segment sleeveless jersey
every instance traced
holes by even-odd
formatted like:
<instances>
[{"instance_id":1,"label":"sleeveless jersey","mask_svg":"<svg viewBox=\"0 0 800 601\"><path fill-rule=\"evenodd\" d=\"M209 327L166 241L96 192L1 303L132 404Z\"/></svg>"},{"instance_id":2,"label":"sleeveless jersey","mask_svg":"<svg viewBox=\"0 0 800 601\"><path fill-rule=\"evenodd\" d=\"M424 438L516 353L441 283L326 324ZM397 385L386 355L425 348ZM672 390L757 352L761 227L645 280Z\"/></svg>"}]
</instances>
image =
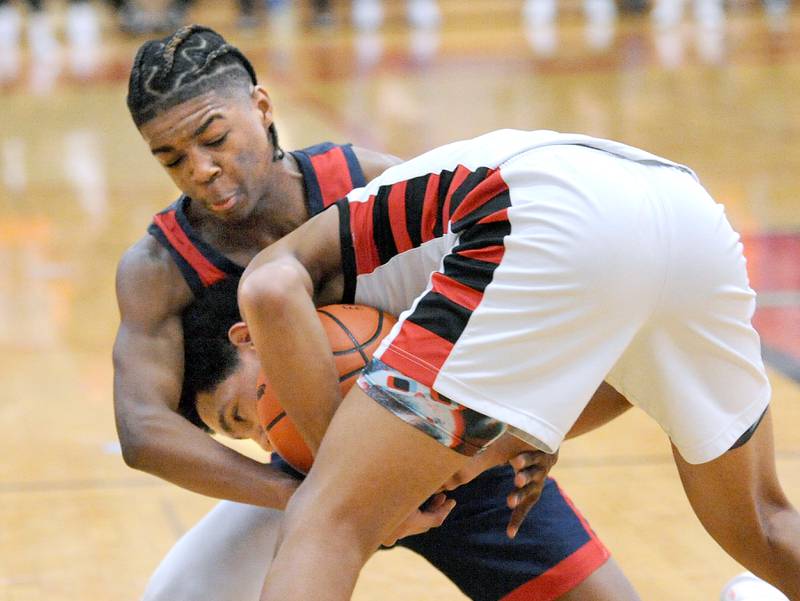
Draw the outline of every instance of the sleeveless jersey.
<instances>
[{"instance_id":1,"label":"sleeveless jersey","mask_svg":"<svg viewBox=\"0 0 800 601\"><path fill-rule=\"evenodd\" d=\"M183 194L175 202L155 216L147 231L167 248L196 298L201 297L207 287L228 277L240 278L245 268L231 261L220 252L202 239L200 235L190 224L187 213L191 199ZM364 174L350 144L339 145L328 142L291 152L303 176L309 216L313 216L345 196L350 191L365 184Z\"/></svg>"},{"instance_id":2,"label":"sleeveless jersey","mask_svg":"<svg viewBox=\"0 0 800 601\"><path fill-rule=\"evenodd\" d=\"M512 203L509 187L513 182L505 182L500 169L527 151L550 146L577 145L592 148L629 160L649 164L669 165L692 173L689 168L622 143L576 134L563 134L547 130L525 131L505 129L440 147L389 169L365 187L354 191L340 201L340 231L345 288L343 302L371 305L396 315L407 309L424 290L444 259L447 268L465 276L460 282L447 282L434 276L431 289L462 297L480 294L490 281L503 252L503 239L510 231L507 212ZM478 299L461 299L469 305Z\"/></svg>"}]
</instances>

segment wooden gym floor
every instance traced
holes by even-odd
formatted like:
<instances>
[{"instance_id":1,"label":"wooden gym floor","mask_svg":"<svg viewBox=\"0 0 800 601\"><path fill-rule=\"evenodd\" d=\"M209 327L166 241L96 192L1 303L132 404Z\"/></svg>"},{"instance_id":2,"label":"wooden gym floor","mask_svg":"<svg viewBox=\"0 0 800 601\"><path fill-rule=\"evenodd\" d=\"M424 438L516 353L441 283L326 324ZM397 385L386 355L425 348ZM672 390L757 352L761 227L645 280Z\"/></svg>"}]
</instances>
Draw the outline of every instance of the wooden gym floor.
<instances>
[{"instance_id":1,"label":"wooden gym floor","mask_svg":"<svg viewBox=\"0 0 800 601\"><path fill-rule=\"evenodd\" d=\"M649 15L585 15L579 1L562 2L556 21L547 19L546 1L496 0L441 0L442 25L409 28L402 0L386 2L386 20L378 30L357 30L348 24L348 2L335 3L335 26L311 30L305 5L276 13L250 31L237 31L235 10L226 3L200 2L189 18L216 26L251 57L277 104L277 121L285 148L301 147L330 138L408 156L446 142L502 127L575 131L622 140L693 166L747 240L752 281L761 296L757 321L771 367L779 473L792 500L800 504L800 182L800 102L800 12L743 0L729 2L725 15L688 9L679 21L654 23ZM0 601L133 601L164 553L214 502L125 467L120 456L113 424L110 351L118 319L113 289L115 263L125 248L143 234L151 216L177 194L131 125L124 101L128 69L141 39L120 35L103 7L97 6L102 31L96 42L70 43L65 37L66 4L52 2L56 39L50 48L27 43L23 24L21 43L0 38L0 350L0 424ZM641 413L633 411L605 429L565 445L554 474L589 519L646 600L715 600L724 581L741 570L706 537L684 498L670 458L666 437ZM358 587L356 600L458 600L464 597L420 559L404 551L389 551L372 559Z\"/></svg>"}]
</instances>

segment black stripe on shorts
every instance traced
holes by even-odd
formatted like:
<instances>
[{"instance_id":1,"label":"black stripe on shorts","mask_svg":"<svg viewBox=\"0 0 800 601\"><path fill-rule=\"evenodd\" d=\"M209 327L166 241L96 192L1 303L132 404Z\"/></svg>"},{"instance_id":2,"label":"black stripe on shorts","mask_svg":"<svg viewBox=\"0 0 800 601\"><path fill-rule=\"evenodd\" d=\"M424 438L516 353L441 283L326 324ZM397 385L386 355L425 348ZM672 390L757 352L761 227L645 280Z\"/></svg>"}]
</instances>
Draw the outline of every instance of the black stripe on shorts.
<instances>
[{"instance_id":1,"label":"black stripe on shorts","mask_svg":"<svg viewBox=\"0 0 800 601\"><path fill-rule=\"evenodd\" d=\"M422 242L422 218L425 195L427 188L427 183L430 175L428 174L407 180L406 184L405 199L406 223L407 231L413 247L418 247Z\"/></svg>"},{"instance_id":2,"label":"black stripe on shorts","mask_svg":"<svg viewBox=\"0 0 800 601\"><path fill-rule=\"evenodd\" d=\"M424 295L417 304L413 312L407 319L411 322L454 344L462 334L472 314L471 310L456 303L439 293L431 291Z\"/></svg>"},{"instance_id":3,"label":"black stripe on shorts","mask_svg":"<svg viewBox=\"0 0 800 601\"><path fill-rule=\"evenodd\" d=\"M381 186L378 191L375 197L372 210L373 230L373 239L379 255L380 264L384 264L397 254L397 247L392 232L389 208L389 197L392 187L390 186Z\"/></svg>"}]
</instances>

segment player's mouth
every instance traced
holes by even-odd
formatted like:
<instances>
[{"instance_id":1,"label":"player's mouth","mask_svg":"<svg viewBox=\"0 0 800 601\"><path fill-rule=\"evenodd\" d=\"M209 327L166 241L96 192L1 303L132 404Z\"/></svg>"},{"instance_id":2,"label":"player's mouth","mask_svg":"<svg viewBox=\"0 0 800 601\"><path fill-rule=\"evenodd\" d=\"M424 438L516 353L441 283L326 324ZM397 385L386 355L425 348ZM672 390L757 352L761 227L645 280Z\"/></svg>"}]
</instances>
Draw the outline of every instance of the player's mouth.
<instances>
[{"instance_id":1,"label":"player's mouth","mask_svg":"<svg viewBox=\"0 0 800 601\"><path fill-rule=\"evenodd\" d=\"M211 201L209 205L210 210L217 213L226 212L233 208L236 204L238 200L238 196L235 194L233 194L218 201Z\"/></svg>"}]
</instances>

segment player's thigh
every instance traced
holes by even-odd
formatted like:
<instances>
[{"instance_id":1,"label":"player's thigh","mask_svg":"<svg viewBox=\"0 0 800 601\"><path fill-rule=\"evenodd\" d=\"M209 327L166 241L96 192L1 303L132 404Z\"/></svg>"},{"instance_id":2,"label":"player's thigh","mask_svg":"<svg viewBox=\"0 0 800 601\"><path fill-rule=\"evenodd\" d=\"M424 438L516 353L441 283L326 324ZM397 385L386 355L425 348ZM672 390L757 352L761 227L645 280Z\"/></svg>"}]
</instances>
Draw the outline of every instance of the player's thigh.
<instances>
[{"instance_id":1,"label":"player's thigh","mask_svg":"<svg viewBox=\"0 0 800 601\"><path fill-rule=\"evenodd\" d=\"M338 409L327 431L308 476L295 494L287 507L287 522L283 539L291 538L294 532L338 531L344 544L349 541L371 551L446 480L466 462L467 457L449 449L427 434L405 422L378 404L356 386L347 395Z\"/></svg>"},{"instance_id":2,"label":"player's thigh","mask_svg":"<svg viewBox=\"0 0 800 601\"><path fill-rule=\"evenodd\" d=\"M221 501L199 522L181 537L161 562L152 576L142 597L143 601L233 601L245 598L257 598L275 548L278 533L283 515L282 511L225 501Z\"/></svg>"}]
</instances>

